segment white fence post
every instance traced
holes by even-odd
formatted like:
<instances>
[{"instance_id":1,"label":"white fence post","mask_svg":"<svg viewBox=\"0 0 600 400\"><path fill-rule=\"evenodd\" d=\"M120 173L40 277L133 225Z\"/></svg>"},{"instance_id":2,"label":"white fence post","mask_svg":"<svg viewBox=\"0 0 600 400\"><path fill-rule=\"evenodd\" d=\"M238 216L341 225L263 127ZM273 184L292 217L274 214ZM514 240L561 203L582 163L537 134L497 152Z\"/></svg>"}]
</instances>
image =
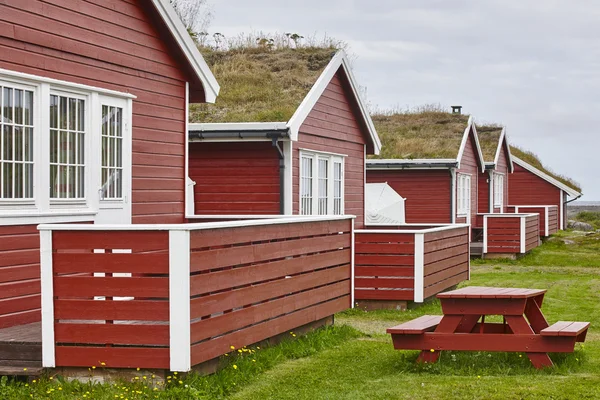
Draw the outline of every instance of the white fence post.
<instances>
[{"instance_id":1,"label":"white fence post","mask_svg":"<svg viewBox=\"0 0 600 400\"><path fill-rule=\"evenodd\" d=\"M40 265L41 287L41 313L42 335L42 367L55 368L55 347L53 285L52 230L40 230Z\"/></svg>"},{"instance_id":2,"label":"white fence post","mask_svg":"<svg viewBox=\"0 0 600 400\"><path fill-rule=\"evenodd\" d=\"M422 303L424 299L424 233L415 233L414 236L414 302L418 303Z\"/></svg>"},{"instance_id":3,"label":"white fence post","mask_svg":"<svg viewBox=\"0 0 600 400\"><path fill-rule=\"evenodd\" d=\"M190 312L190 230L169 230L169 303L170 359L170 371L186 372L191 370L191 337Z\"/></svg>"},{"instance_id":4,"label":"white fence post","mask_svg":"<svg viewBox=\"0 0 600 400\"><path fill-rule=\"evenodd\" d=\"M354 219L351 219L351 308L355 308L355 238L354 223Z\"/></svg>"},{"instance_id":5,"label":"white fence post","mask_svg":"<svg viewBox=\"0 0 600 400\"><path fill-rule=\"evenodd\" d=\"M526 221L527 217L525 216L521 216L520 219L520 235L521 239L520 244L520 253L524 254L526 251ZM539 221L538 219L538 223L539 225Z\"/></svg>"}]
</instances>

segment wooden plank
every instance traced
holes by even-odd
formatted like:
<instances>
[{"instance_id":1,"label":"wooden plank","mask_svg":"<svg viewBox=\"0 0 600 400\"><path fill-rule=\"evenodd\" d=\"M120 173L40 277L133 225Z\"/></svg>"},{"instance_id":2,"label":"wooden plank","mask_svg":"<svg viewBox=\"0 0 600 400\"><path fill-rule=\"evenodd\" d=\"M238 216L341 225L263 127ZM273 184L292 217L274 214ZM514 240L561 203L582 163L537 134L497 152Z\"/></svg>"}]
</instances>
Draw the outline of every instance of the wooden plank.
<instances>
[{"instance_id":1,"label":"wooden plank","mask_svg":"<svg viewBox=\"0 0 600 400\"><path fill-rule=\"evenodd\" d=\"M54 273L58 274L67 273L80 273L84 272L91 273L135 273L158 274L165 274L169 272L169 258L168 249L160 253L138 254L102 253L57 253L53 254L53 265Z\"/></svg>"},{"instance_id":2,"label":"wooden plank","mask_svg":"<svg viewBox=\"0 0 600 400\"><path fill-rule=\"evenodd\" d=\"M316 254L311 255L250 266L219 271L196 275L191 275L191 296L212 292L216 292L222 290L250 284L294 275L337 265L349 264L351 260L350 249Z\"/></svg>"},{"instance_id":3,"label":"wooden plank","mask_svg":"<svg viewBox=\"0 0 600 400\"><path fill-rule=\"evenodd\" d=\"M577 336L588 329L590 324L589 322L558 321L554 324L540 331L541 336Z\"/></svg>"},{"instance_id":4,"label":"wooden plank","mask_svg":"<svg viewBox=\"0 0 600 400\"><path fill-rule=\"evenodd\" d=\"M424 272L425 276L431 275L450 267L461 265L467 270L469 269L469 253L461 254L449 258L434 262L426 264L424 267Z\"/></svg>"},{"instance_id":5,"label":"wooden plank","mask_svg":"<svg viewBox=\"0 0 600 400\"><path fill-rule=\"evenodd\" d=\"M12 313L10 314L0 315L0 329L21 325L33 323L41 320L41 313L39 309L31 310Z\"/></svg>"},{"instance_id":6,"label":"wooden plank","mask_svg":"<svg viewBox=\"0 0 600 400\"><path fill-rule=\"evenodd\" d=\"M122 324L98 324L70 323L55 323L55 343L90 344L112 344L135 345L169 345L169 327L167 324L159 325L154 325L146 324L142 325Z\"/></svg>"},{"instance_id":7,"label":"wooden plank","mask_svg":"<svg viewBox=\"0 0 600 400\"><path fill-rule=\"evenodd\" d=\"M425 233L425 243L438 241L438 240L456 237L460 237L466 235L468 236L468 228L454 228L454 229L435 232Z\"/></svg>"},{"instance_id":8,"label":"wooden plank","mask_svg":"<svg viewBox=\"0 0 600 400\"><path fill-rule=\"evenodd\" d=\"M469 250L469 243L465 243L458 246L444 249L439 251L424 254L424 261L425 265L439 261L445 259L463 254L468 254Z\"/></svg>"},{"instance_id":9,"label":"wooden plank","mask_svg":"<svg viewBox=\"0 0 600 400\"><path fill-rule=\"evenodd\" d=\"M0 283L10 282L31 280L40 278L39 264L33 264L31 265L27 265L6 267L0 268Z\"/></svg>"},{"instance_id":10,"label":"wooden plank","mask_svg":"<svg viewBox=\"0 0 600 400\"><path fill-rule=\"evenodd\" d=\"M426 287L431 286L437 283L453 277L464 273L468 273L468 262L458 265L452 266L432 274L425 275L424 280L424 286Z\"/></svg>"},{"instance_id":11,"label":"wooden plank","mask_svg":"<svg viewBox=\"0 0 600 400\"><path fill-rule=\"evenodd\" d=\"M403 278L405 277L387 278L378 277L376 278L355 278L355 288L388 288L392 289L399 288L405 288L409 289L414 287L414 278Z\"/></svg>"},{"instance_id":12,"label":"wooden plank","mask_svg":"<svg viewBox=\"0 0 600 400\"><path fill-rule=\"evenodd\" d=\"M355 254L355 264L358 266L401 266L414 267L414 256L394 255L371 255Z\"/></svg>"},{"instance_id":13,"label":"wooden plank","mask_svg":"<svg viewBox=\"0 0 600 400\"><path fill-rule=\"evenodd\" d=\"M197 321L191 324L191 342L196 343L205 339L240 329L302 309L320 303L342 296L346 296L350 294L350 284L346 281L342 281L315 289L273 300L237 310L210 318Z\"/></svg>"},{"instance_id":14,"label":"wooden plank","mask_svg":"<svg viewBox=\"0 0 600 400\"><path fill-rule=\"evenodd\" d=\"M18 312L37 309L41 308L41 296L38 294L29 295L16 297L0 300L0 309L2 315Z\"/></svg>"},{"instance_id":15,"label":"wooden plank","mask_svg":"<svg viewBox=\"0 0 600 400\"><path fill-rule=\"evenodd\" d=\"M0 275L2 270L6 267L15 266L21 266L25 265L38 264L40 259L39 253L39 248L32 249L18 250L6 251L2 252L2 257L0 257Z\"/></svg>"},{"instance_id":16,"label":"wooden plank","mask_svg":"<svg viewBox=\"0 0 600 400\"><path fill-rule=\"evenodd\" d=\"M0 360L9 360L32 361L41 361L42 355L41 344L4 343L0 343Z\"/></svg>"},{"instance_id":17,"label":"wooden plank","mask_svg":"<svg viewBox=\"0 0 600 400\"><path fill-rule=\"evenodd\" d=\"M87 320L130 320L153 321L169 321L169 305L168 301L162 301L146 300L142 301L136 300L119 301L115 300L88 300L56 299L54 303L54 315L56 319Z\"/></svg>"},{"instance_id":18,"label":"wooden plank","mask_svg":"<svg viewBox=\"0 0 600 400\"><path fill-rule=\"evenodd\" d=\"M102 347L80 346L56 346L55 351L56 367L80 367L101 366L101 362L105 363L105 368L135 368L148 369L152 368L168 370L170 367L169 348L136 347Z\"/></svg>"},{"instance_id":19,"label":"wooden plank","mask_svg":"<svg viewBox=\"0 0 600 400\"><path fill-rule=\"evenodd\" d=\"M130 249L134 252L164 250L168 249L168 231L53 231L53 248L59 250L79 250L102 249Z\"/></svg>"},{"instance_id":20,"label":"wooden plank","mask_svg":"<svg viewBox=\"0 0 600 400\"><path fill-rule=\"evenodd\" d=\"M236 349L252 344L281 333L289 331L306 324L329 316L346 309L350 306L350 296L345 296L340 298L324 303L297 311L275 319L251 326L250 328L239 330L212 340L206 341L192 346L192 365L215 358L223 354L230 352L230 346L234 345Z\"/></svg>"},{"instance_id":21,"label":"wooden plank","mask_svg":"<svg viewBox=\"0 0 600 400\"><path fill-rule=\"evenodd\" d=\"M467 247L469 243L469 239L468 235L463 235L459 236L456 236L425 243L425 253L429 253L438 251L454 247L463 245Z\"/></svg>"},{"instance_id":22,"label":"wooden plank","mask_svg":"<svg viewBox=\"0 0 600 400\"><path fill-rule=\"evenodd\" d=\"M168 277L78 277L60 276L54 278L54 295L60 297L79 297L88 298L92 296L112 296L125 297L129 296L138 297L169 298L169 292Z\"/></svg>"},{"instance_id":23,"label":"wooden plank","mask_svg":"<svg viewBox=\"0 0 600 400\"><path fill-rule=\"evenodd\" d=\"M414 289L402 290L385 290L365 289L355 288L355 299L360 300L407 300L411 301L414 300Z\"/></svg>"},{"instance_id":24,"label":"wooden plank","mask_svg":"<svg viewBox=\"0 0 600 400\"><path fill-rule=\"evenodd\" d=\"M282 279L229 291L214 294L191 299L191 319L197 318L221 312L290 294L320 286L340 281L349 281L350 277L350 265L345 265L338 267L317 271L312 273L293 276L287 279Z\"/></svg>"},{"instance_id":25,"label":"wooden plank","mask_svg":"<svg viewBox=\"0 0 600 400\"><path fill-rule=\"evenodd\" d=\"M386 267L364 266L355 266L355 277L369 277L373 276L388 277L392 276L403 277L414 277L414 267Z\"/></svg>"},{"instance_id":26,"label":"wooden plank","mask_svg":"<svg viewBox=\"0 0 600 400\"><path fill-rule=\"evenodd\" d=\"M387 329L385 333L392 334L422 334L422 333L434 330L440 322L444 316L438 315L424 315L415 319Z\"/></svg>"},{"instance_id":27,"label":"wooden plank","mask_svg":"<svg viewBox=\"0 0 600 400\"><path fill-rule=\"evenodd\" d=\"M350 234L308 238L259 244L251 244L246 246L200 251L192 251L190 258L191 271L195 272L243 264L255 263L259 262L311 253L337 249L345 247L350 247Z\"/></svg>"},{"instance_id":28,"label":"wooden plank","mask_svg":"<svg viewBox=\"0 0 600 400\"><path fill-rule=\"evenodd\" d=\"M356 254L387 254L408 255L412 255L414 252L414 244L398 243L363 243L357 242L355 245L355 250Z\"/></svg>"},{"instance_id":29,"label":"wooden plank","mask_svg":"<svg viewBox=\"0 0 600 400\"><path fill-rule=\"evenodd\" d=\"M482 298L475 300L467 298L441 298L441 304L444 314L467 315L523 315L527 299L488 299Z\"/></svg>"},{"instance_id":30,"label":"wooden plank","mask_svg":"<svg viewBox=\"0 0 600 400\"><path fill-rule=\"evenodd\" d=\"M28 280L14 282L0 283L0 299L10 298L15 297L27 295L40 293L41 288L39 279L34 279Z\"/></svg>"},{"instance_id":31,"label":"wooden plank","mask_svg":"<svg viewBox=\"0 0 600 400\"><path fill-rule=\"evenodd\" d=\"M395 243L414 244L414 234L402 233L383 232L381 233L356 233L355 238L356 244L363 243L369 244L372 243Z\"/></svg>"}]
</instances>

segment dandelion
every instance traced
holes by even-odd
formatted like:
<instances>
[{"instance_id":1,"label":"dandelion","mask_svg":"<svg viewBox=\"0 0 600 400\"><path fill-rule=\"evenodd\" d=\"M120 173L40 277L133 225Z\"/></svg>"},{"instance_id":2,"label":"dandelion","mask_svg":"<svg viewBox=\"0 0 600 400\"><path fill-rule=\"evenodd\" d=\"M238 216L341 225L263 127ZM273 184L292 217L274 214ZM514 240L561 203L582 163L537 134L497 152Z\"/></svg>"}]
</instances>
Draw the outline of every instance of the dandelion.
<instances>
[{"instance_id":1,"label":"dandelion","mask_svg":"<svg viewBox=\"0 0 600 400\"><path fill-rule=\"evenodd\" d=\"M53 380L53 377L51 376L48 378L51 380Z\"/></svg>"},{"instance_id":2,"label":"dandelion","mask_svg":"<svg viewBox=\"0 0 600 400\"><path fill-rule=\"evenodd\" d=\"M235 350L235 346L231 345L230 348L231 350Z\"/></svg>"},{"instance_id":3,"label":"dandelion","mask_svg":"<svg viewBox=\"0 0 600 400\"><path fill-rule=\"evenodd\" d=\"M145 376L143 376L143 379L146 380L148 378Z\"/></svg>"},{"instance_id":4,"label":"dandelion","mask_svg":"<svg viewBox=\"0 0 600 400\"><path fill-rule=\"evenodd\" d=\"M178 381L180 385L183 384L183 381L180 380Z\"/></svg>"},{"instance_id":5,"label":"dandelion","mask_svg":"<svg viewBox=\"0 0 600 400\"><path fill-rule=\"evenodd\" d=\"M59 386L58 389L60 391L62 391L62 387Z\"/></svg>"},{"instance_id":6,"label":"dandelion","mask_svg":"<svg viewBox=\"0 0 600 400\"><path fill-rule=\"evenodd\" d=\"M260 350L260 347L258 346L257 345L256 349Z\"/></svg>"},{"instance_id":7,"label":"dandelion","mask_svg":"<svg viewBox=\"0 0 600 400\"><path fill-rule=\"evenodd\" d=\"M578 357L577 359L576 357L576 361L579 361Z\"/></svg>"},{"instance_id":8,"label":"dandelion","mask_svg":"<svg viewBox=\"0 0 600 400\"><path fill-rule=\"evenodd\" d=\"M477 376L478 379L482 378L480 377L482 376Z\"/></svg>"},{"instance_id":9,"label":"dandelion","mask_svg":"<svg viewBox=\"0 0 600 400\"><path fill-rule=\"evenodd\" d=\"M292 334L292 337L296 337L296 334Z\"/></svg>"},{"instance_id":10,"label":"dandelion","mask_svg":"<svg viewBox=\"0 0 600 400\"><path fill-rule=\"evenodd\" d=\"M155 377L154 373L151 377L153 380Z\"/></svg>"},{"instance_id":11,"label":"dandelion","mask_svg":"<svg viewBox=\"0 0 600 400\"><path fill-rule=\"evenodd\" d=\"M96 368L96 366L92 366L91 368L95 370Z\"/></svg>"},{"instance_id":12,"label":"dandelion","mask_svg":"<svg viewBox=\"0 0 600 400\"><path fill-rule=\"evenodd\" d=\"M137 376L133 379L138 380L139 380L139 377Z\"/></svg>"},{"instance_id":13,"label":"dandelion","mask_svg":"<svg viewBox=\"0 0 600 400\"><path fill-rule=\"evenodd\" d=\"M172 379L172 376L167 376L168 381L169 380Z\"/></svg>"},{"instance_id":14,"label":"dandelion","mask_svg":"<svg viewBox=\"0 0 600 400\"><path fill-rule=\"evenodd\" d=\"M102 366L105 366L107 364L104 362L100 362L101 367Z\"/></svg>"},{"instance_id":15,"label":"dandelion","mask_svg":"<svg viewBox=\"0 0 600 400\"><path fill-rule=\"evenodd\" d=\"M32 383L36 383L36 382L35 378L32 382Z\"/></svg>"},{"instance_id":16,"label":"dandelion","mask_svg":"<svg viewBox=\"0 0 600 400\"><path fill-rule=\"evenodd\" d=\"M252 359L252 362L256 362L256 360L254 359Z\"/></svg>"},{"instance_id":17,"label":"dandelion","mask_svg":"<svg viewBox=\"0 0 600 400\"><path fill-rule=\"evenodd\" d=\"M240 349L236 350L239 352L237 353L242 353L242 350Z\"/></svg>"},{"instance_id":18,"label":"dandelion","mask_svg":"<svg viewBox=\"0 0 600 400\"><path fill-rule=\"evenodd\" d=\"M135 369L138 371L140 371L140 368L138 367Z\"/></svg>"},{"instance_id":19,"label":"dandelion","mask_svg":"<svg viewBox=\"0 0 600 400\"><path fill-rule=\"evenodd\" d=\"M156 387L152 390L157 391L158 391L158 388Z\"/></svg>"},{"instance_id":20,"label":"dandelion","mask_svg":"<svg viewBox=\"0 0 600 400\"><path fill-rule=\"evenodd\" d=\"M519 358L522 358L522 356L523 355L519 354Z\"/></svg>"},{"instance_id":21,"label":"dandelion","mask_svg":"<svg viewBox=\"0 0 600 400\"><path fill-rule=\"evenodd\" d=\"M23 371L27 371L27 368L23 368Z\"/></svg>"},{"instance_id":22,"label":"dandelion","mask_svg":"<svg viewBox=\"0 0 600 400\"><path fill-rule=\"evenodd\" d=\"M175 371L174 374L175 375L177 375L179 373Z\"/></svg>"},{"instance_id":23,"label":"dandelion","mask_svg":"<svg viewBox=\"0 0 600 400\"><path fill-rule=\"evenodd\" d=\"M238 366L237 368L237 364L236 366L234 363L233 368L237 370Z\"/></svg>"},{"instance_id":24,"label":"dandelion","mask_svg":"<svg viewBox=\"0 0 600 400\"><path fill-rule=\"evenodd\" d=\"M431 350L430 348L430 352L432 352L432 353L436 351L432 348Z\"/></svg>"}]
</instances>

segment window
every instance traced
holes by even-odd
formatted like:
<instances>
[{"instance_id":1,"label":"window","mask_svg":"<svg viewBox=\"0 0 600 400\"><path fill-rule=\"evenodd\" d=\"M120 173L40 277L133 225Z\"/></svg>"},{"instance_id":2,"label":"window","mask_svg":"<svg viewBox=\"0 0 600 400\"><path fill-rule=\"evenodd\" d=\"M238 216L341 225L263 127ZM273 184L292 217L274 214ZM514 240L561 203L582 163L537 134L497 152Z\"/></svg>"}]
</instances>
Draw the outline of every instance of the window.
<instances>
[{"instance_id":1,"label":"window","mask_svg":"<svg viewBox=\"0 0 600 400\"><path fill-rule=\"evenodd\" d=\"M344 160L342 156L313 152L301 151L300 190L300 215L340 215L344 213L344 197L343 170Z\"/></svg>"},{"instance_id":2,"label":"window","mask_svg":"<svg viewBox=\"0 0 600 400\"><path fill-rule=\"evenodd\" d=\"M494 207L498 207L503 208L503 200L504 178L504 174L494 173L493 176L493 187L494 203Z\"/></svg>"},{"instance_id":3,"label":"window","mask_svg":"<svg viewBox=\"0 0 600 400\"><path fill-rule=\"evenodd\" d=\"M131 194L131 136L130 127L133 95L5 70L0 68L0 225L9 224L74 221L90 220L89 216L95 216L94 221L126 222L131 216L131 208L128 199Z\"/></svg>"},{"instance_id":4,"label":"window","mask_svg":"<svg viewBox=\"0 0 600 400\"><path fill-rule=\"evenodd\" d=\"M16 200L33 199L33 147L34 113L33 104L34 92L12 84L0 82L0 199L12 199Z\"/></svg>"},{"instance_id":5,"label":"window","mask_svg":"<svg viewBox=\"0 0 600 400\"><path fill-rule=\"evenodd\" d=\"M466 216L470 213L471 193L471 176L464 174L457 174L457 214L462 216Z\"/></svg>"}]
</instances>

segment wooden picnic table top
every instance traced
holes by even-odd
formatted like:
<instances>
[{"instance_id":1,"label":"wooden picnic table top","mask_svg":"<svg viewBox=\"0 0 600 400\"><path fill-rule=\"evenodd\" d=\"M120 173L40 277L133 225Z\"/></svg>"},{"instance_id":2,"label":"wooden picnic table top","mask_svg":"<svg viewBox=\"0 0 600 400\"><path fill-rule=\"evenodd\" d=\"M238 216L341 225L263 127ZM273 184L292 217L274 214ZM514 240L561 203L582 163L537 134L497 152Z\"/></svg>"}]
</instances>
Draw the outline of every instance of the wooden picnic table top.
<instances>
[{"instance_id":1,"label":"wooden picnic table top","mask_svg":"<svg viewBox=\"0 0 600 400\"><path fill-rule=\"evenodd\" d=\"M455 290L437 294L437 297L441 299L522 299L535 297L543 294L547 291L544 289L508 288L488 287L470 286Z\"/></svg>"}]
</instances>

